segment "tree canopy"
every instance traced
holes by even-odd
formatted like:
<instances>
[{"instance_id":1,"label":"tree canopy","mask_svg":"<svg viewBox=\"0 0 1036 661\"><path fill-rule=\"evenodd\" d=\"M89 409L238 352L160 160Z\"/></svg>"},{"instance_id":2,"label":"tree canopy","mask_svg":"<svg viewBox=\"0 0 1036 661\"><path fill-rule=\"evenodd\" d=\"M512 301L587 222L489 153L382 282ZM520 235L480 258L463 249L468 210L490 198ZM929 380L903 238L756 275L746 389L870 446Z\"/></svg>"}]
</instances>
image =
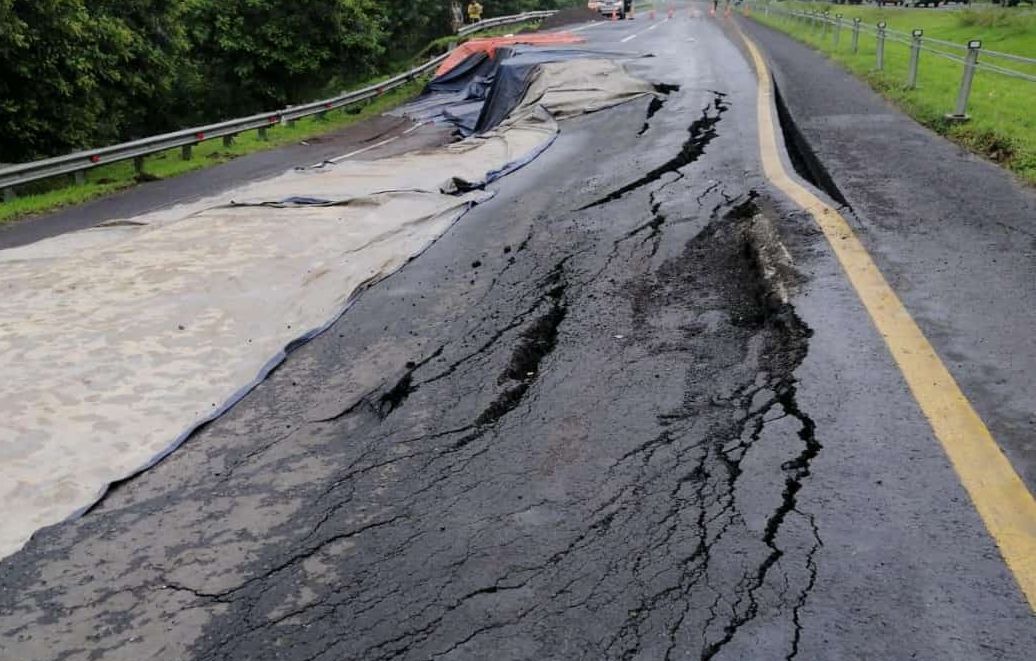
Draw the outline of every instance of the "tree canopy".
<instances>
[{"instance_id":1,"label":"tree canopy","mask_svg":"<svg viewBox=\"0 0 1036 661\"><path fill-rule=\"evenodd\" d=\"M370 78L418 52L431 40L449 33L449 0L0 0L0 163L17 162L105 144L311 100L332 91L329 86L354 83ZM570 0L486 0L486 16L571 4Z\"/></svg>"}]
</instances>

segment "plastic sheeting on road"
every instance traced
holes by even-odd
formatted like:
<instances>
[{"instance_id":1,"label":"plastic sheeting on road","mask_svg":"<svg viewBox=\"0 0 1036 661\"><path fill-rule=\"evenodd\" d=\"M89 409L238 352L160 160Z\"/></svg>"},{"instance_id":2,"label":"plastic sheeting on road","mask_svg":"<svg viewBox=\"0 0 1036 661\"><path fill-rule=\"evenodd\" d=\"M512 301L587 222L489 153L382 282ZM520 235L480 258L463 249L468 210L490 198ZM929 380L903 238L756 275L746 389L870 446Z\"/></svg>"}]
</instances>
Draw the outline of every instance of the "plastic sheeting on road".
<instances>
[{"instance_id":1,"label":"plastic sheeting on road","mask_svg":"<svg viewBox=\"0 0 1036 661\"><path fill-rule=\"evenodd\" d=\"M569 32L553 32L549 33L536 33L472 39L462 44L451 52L436 70L436 76L442 76L453 69L466 60L473 54L485 54L492 58L497 48L519 44L534 45L549 45L581 43L584 39Z\"/></svg>"},{"instance_id":2,"label":"plastic sheeting on road","mask_svg":"<svg viewBox=\"0 0 1036 661\"><path fill-rule=\"evenodd\" d=\"M618 64L602 59L543 64L530 79L527 96L496 129L441 148L369 162L350 161L282 175L203 202L150 214L0 252L0 464L0 497L6 508L0 523L0 558L17 550L35 530L85 510L103 494L109 484L150 466L171 451L197 427L231 406L284 358L286 345L314 336L335 320L359 291L396 270L440 236L466 209L490 196L477 187L528 162L549 145L558 131L555 118L587 112L652 93L651 85L628 76Z\"/></svg>"},{"instance_id":3,"label":"plastic sheeting on road","mask_svg":"<svg viewBox=\"0 0 1036 661\"><path fill-rule=\"evenodd\" d=\"M567 47L545 48L513 45L496 47L493 52L474 52L447 72L430 81L420 98L391 112L418 121L446 121L456 126L460 134L466 136L489 130L496 126L521 102L531 78L540 65L576 59L602 59L617 60L632 57L627 53L618 53Z\"/></svg>"}]
</instances>

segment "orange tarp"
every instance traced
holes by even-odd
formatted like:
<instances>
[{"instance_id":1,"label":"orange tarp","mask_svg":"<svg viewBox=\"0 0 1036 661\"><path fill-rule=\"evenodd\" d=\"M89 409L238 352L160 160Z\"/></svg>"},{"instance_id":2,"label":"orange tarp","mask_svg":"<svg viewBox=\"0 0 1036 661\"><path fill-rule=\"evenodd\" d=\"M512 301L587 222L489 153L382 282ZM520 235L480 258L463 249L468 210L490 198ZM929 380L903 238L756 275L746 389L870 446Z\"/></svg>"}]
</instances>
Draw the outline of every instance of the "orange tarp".
<instances>
[{"instance_id":1,"label":"orange tarp","mask_svg":"<svg viewBox=\"0 0 1036 661\"><path fill-rule=\"evenodd\" d=\"M497 47L518 44L540 45L545 44L563 44L580 43L584 40L570 32L558 32L554 33L530 34L474 39L464 43L450 53L436 71L436 77L449 71L474 53L483 52L492 57Z\"/></svg>"}]
</instances>

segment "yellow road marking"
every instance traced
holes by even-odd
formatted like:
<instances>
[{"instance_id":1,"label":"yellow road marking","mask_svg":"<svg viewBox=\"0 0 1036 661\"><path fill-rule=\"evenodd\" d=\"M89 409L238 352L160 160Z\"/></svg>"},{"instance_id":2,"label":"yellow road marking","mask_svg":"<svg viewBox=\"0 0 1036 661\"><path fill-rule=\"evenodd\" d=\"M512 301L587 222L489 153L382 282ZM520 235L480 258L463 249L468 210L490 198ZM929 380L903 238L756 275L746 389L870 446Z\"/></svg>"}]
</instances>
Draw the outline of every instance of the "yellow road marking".
<instances>
[{"instance_id":1,"label":"yellow road marking","mask_svg":"<svg viewBox=\"0 0 1036 661\"><path fill-rule=\"evenodd\" d=\"M899 367L914 397L943 447L975 507L1026 597L1032 609L1036 610L1036 501L962 391L878 268L843 216L826 204L787 173L780 158L773 114L774 102L773 83L767 66L757 46L734 24L751 55L758 79L757 114L762 165L767 178L814 218L833 249L846 274Z\"/></svg>"}]
</instances>

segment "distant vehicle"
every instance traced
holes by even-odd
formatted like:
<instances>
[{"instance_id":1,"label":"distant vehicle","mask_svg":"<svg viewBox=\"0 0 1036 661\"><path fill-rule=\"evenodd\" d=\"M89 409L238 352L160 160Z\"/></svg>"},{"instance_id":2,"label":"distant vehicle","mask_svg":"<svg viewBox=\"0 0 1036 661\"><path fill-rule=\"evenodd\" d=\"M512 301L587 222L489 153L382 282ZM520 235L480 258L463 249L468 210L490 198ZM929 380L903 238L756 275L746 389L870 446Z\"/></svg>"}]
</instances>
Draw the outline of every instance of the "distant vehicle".
<instances>
[{"instance_id":1,"label":"distant vehicle","mask_svg":"<svg viewBox=\"0 0 1036 661\"><path fill-rule=\"evenodd\" d=\"M632 6L633 0L597 0L596 5L596 9L600 14L610 17L613 13L620 19L626 19L628 13L632 12ZM589 0L592 2L595 0Z\"/></svg>"}]
</instances>

